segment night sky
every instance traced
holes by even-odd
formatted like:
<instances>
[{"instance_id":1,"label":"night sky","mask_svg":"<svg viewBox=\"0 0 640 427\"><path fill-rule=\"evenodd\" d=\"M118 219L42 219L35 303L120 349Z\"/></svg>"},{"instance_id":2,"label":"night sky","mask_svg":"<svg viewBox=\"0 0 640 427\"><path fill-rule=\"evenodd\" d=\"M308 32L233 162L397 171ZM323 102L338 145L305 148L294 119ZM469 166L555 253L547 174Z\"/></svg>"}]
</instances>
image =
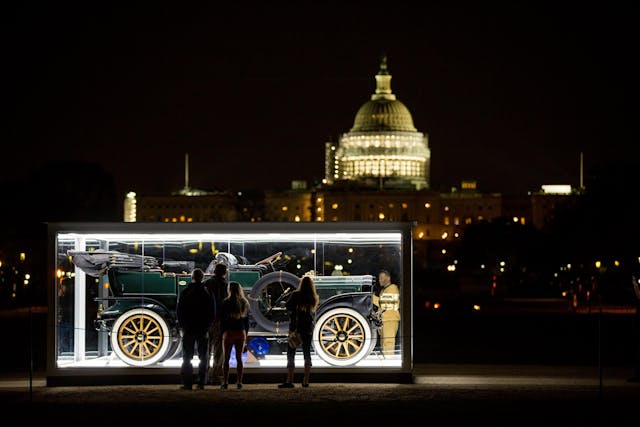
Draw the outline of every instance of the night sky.
<instances>
[{"instance_id":1,"label":"night sky","mask_svg":"<svg viewBox=\"0 0 640 427\"><path fill-rule=\"evenodd\" d=\"M380 55L386 51L394 94L410 109L416 128L430 137L432 188L447 190L464 179L477 179L480 191L521 192L538 189L543 184L579 184L579 155L584 152L585 168L639 155L637 133L633 127L637 113L637 13L621 3L521 2L499 7L417 7L401 2L336 4L330 7L295 1L295 7L273 6L273 2L245 3L220 8L218 1L205 6L159 6L152 2L138 5L105 2L25 4L2 7L3 107L1 180L25 177L49 160L95 161L114 178L119 194L132 189L141 194L169 193L184 186L184 154L190 153L191 187L206 189L287 189L292 179L320 180L324 173L324 143L351 129L356 112L373 94Z\"/></svg>"}]
</instances>

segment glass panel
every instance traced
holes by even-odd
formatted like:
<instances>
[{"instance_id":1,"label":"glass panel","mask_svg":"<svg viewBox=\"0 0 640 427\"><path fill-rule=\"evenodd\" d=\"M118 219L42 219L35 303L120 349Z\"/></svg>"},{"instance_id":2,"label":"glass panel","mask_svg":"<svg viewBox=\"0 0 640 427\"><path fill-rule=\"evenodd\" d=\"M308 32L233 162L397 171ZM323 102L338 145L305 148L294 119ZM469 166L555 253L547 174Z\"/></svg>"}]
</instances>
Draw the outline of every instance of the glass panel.
<instances>
[{"instance_id":1,"label":"glass panel","mask_svg":"<svg viewBox=\"0 0 640 427\"><path fill-rule=\"evenodd\" d=\"M225 263L228 267L228 280L240 282L250 302L250 327L245 367L286 367L288 319L285 304L303 276L313 276L320 299L313 338L312 355L314 367L400 367L402 362L401 320L403 263L403 255L402 232L318 233L145 233L57 233L56 240L57 291L55 299L56 321L56 367L179 367L181 362L180 334L176 324L175 309L178 296L190 281L190 274L195 267L203 269L208 279L216 263ZM397 285L395 297L385 296L379 282L379 270L389 270L392 284ZM302 366L302 352L298 349L296 365ZM387 346L383 348L381 331L385 331Z\"/></svg>"}]
</instances>

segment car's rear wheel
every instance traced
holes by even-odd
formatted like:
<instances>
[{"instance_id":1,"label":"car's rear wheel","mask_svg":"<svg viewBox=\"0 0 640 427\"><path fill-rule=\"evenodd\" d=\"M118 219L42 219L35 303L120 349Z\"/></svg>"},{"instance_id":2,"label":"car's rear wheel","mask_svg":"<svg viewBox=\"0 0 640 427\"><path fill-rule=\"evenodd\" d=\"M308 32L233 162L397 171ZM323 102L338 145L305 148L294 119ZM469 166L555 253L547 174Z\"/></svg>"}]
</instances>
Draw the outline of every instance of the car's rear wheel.
<instances>
[{"instance_id":1,"label":"car's rear wheel","mask_svg":"<svg viewBox=\"0 0 640 427\"><path fill-rule=\"evenodd\" d=\"M358 312L350 308L339 307L328 310L317 319L313 334L313 342L316 353L320 358L331 365L340 366L346 366L356 364L368 355L375 344L376 338L368 321Z\"/></svg>"},{"instance_id":2,"label":"car's rear wheel","mask_svg":"<svg viewBox=\"0 0 640 427\"><path fill-rule=\"evenodd\" d=\"M168 355L171 345L171 339L168 324L161 315L151 310L143 308L135 308L124 313L114 322L111 334L111 343L114 353L125 363L132 366L148 366L163 361Z\"/></svg>"}]
</instances>

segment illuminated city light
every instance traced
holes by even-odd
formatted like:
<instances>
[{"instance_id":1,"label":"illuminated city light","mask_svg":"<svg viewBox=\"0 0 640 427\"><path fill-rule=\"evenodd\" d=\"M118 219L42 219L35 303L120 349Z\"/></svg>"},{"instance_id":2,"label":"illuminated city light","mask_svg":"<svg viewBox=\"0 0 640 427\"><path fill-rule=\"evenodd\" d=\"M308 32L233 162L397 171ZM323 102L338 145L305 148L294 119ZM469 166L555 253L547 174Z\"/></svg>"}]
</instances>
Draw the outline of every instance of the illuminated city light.
<instances>
[{"instance_id":1,"label":"illuminated city light","mask_svg":"<svg viewBox=\"0 0 640 427\"><path fill-rule=\"evenodd\" d=\"M125 199L124 206L124 222L136 222L137 218L137 209L136 192L128 192Z\"/></svg>"},{"instance_id":2,"label":"illuminated city light","mask_svg":"<svg viewBox=\"0 0 640 427\"><path fill-rule=\"evenodd\" d=\"M546 194L565 194L563 195L571 194L572 190L570 185L542 185L541 188L542 192Z\"/></svg>"}]
</instances>

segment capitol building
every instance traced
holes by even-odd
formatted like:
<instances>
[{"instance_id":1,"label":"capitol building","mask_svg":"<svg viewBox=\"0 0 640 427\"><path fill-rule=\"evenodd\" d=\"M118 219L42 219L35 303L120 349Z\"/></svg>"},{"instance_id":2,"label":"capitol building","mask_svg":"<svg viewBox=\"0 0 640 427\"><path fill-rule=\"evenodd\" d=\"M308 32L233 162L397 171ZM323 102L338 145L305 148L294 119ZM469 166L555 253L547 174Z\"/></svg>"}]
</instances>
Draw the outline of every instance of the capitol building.
<instances>
[{"instance_id":1,"label":"capitol building","mask_svg":"<svg viewBox=\"0 0 640 427\"><path fill-rule=\"evenodd\" d=\"M375 92L358 109L351 129L340 136L338 142L325 142L325 174L321 184L310 185L307 181L292 180L290 190L263 189L249 193L231 190L219 191L204 191L190 188L188 178L188 161L185 162L185 185L183 189L167 195L141 195L131 192L126 195L124 206L124 222L295 222L412 221L413 240L447 243L461 238L466 226L482 221L491 221L498 218L542 228L552 219L557 205L575 197L573 193L543 190L521 195L508 195L479 192L475 180L465 180L447 192L437 191L432 188L429 175L431 155L427 134L416 129L409 109L397 99L391 88L391 78L386 57L382 57L375 79Z\"/></svg>"},{"instance_id":2,"label":"capitol building","mask_svg":"<svg viewBox=\"0 0 640 427\"><path fill-rule=\"evenodd\" d=\"M429 188L429 171L430 153L427 136L415 128L412 117L407 107L391 92L391 75L388 70L386 57L382 57L380 68L376 76L376 89L370 100L363 104L357 112L353 126L350 131L342 135L338 145L326 143L325 183L330 184L341 181L372 181L381 188L400 188L420 190Z\"/></svg>"}]
</instances>

